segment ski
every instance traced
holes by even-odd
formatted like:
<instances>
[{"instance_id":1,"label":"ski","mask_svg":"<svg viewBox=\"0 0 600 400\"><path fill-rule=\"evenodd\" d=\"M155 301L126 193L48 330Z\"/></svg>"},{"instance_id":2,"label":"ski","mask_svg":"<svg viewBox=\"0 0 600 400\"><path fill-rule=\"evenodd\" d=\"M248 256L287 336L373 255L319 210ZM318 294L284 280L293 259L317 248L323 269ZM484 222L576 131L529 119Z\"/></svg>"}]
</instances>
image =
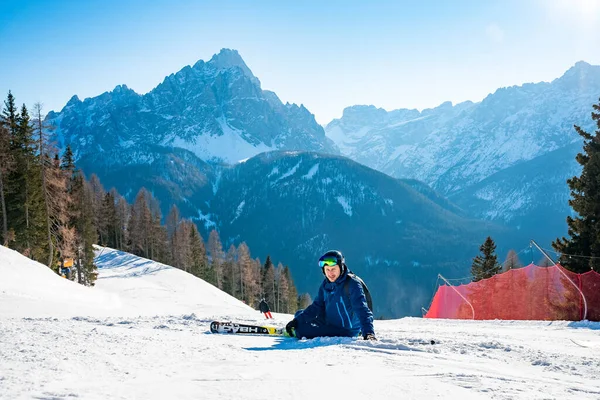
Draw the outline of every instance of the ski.
<instances>
[{"instance_id":1,"label":"ski","mask_svg":"<svg viewBox=\"0 0 600 400\"><path fill-rule=\"evenodd\" d=\"M264 326L252 325L229 322L213 321L210 325L210 329L211 333L243 334L275 335L282 336L284 335L284 329L271 326Z\"/></svg>"}]
</instances>

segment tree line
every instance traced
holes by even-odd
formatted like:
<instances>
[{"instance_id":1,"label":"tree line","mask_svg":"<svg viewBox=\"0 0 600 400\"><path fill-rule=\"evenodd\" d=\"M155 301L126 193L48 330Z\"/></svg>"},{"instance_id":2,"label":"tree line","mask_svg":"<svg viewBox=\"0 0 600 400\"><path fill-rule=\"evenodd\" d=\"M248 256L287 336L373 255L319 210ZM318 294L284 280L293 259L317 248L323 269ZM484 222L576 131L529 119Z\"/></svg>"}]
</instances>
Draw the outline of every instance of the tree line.
<instances>
[{"instance_id":1,"label":"tree line","mask_svg":"<svg viewBox=\"0 0 600 400\"><path fill-rule=\"evenodd\" d=\"M253 307L264 297L274 312L294 313L299 307L305 308L312 301L307 294L298 295L289 267L279 263L275 266L268 255L264 264L257 258L252 258L248 245L244 241L236 247L233 243L225 252L217 230L212 230L206 244L193 221L181 218L176 205L172 206L164 224L158 200L145 188L140 189L132 205L113 188L107 192L96 175L92 174L88 180L75 165L73 152L68 144L61 158L58 150L50 141L47 134L53 128L44 125L41 104L36 103L32 117L25 105L17 109L14 96L9 92L0 113L0 214L1 220L0 243L44 264L59 274L66 260L74 260L73 271L68 278L92 287L97 277L97 268L94 263L94 244L115 248L176 267L201 278Z\"/></svg>"},{"instance_id":2,"label":"tree line","mask_svg":"<svg viewBox=\"0 0 600 400\"><path fill-rule=\"evenodd\" d=\"M18 109L13 94L9 92L0 113L0 213L1 221L0 240L2 244L46 265L57 272L65 259L76 259L74 278L83 285L93 285L97 275L96 269L93 263L95 234L90 205L91 193L89 184L75 167L72 153L68 147L61 158L47 137L48 127L44 125L41 104L36 102L32 116L25 105Z\"/></svg>"}]
</instances>

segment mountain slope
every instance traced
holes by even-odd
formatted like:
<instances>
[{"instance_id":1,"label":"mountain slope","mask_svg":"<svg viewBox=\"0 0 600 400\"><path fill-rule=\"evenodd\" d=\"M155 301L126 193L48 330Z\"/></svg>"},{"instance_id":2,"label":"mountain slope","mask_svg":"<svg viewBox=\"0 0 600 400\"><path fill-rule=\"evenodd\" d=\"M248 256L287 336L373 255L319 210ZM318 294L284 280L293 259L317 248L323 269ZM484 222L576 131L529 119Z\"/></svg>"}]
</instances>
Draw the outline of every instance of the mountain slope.
<instances>
[{"instance_id":1,"label":"mountain slope","mask_svg":"<svg viewBox=\"0 0 600 400\"><path fill-rule=\"evenodd\" d=\"M93 300L96 293L109 291L125 305L133 306L128 313L119 316L84 307L85 299L77 293L77 285L55 275L44 266L0 246L0 392L0 398L70 398L101 399L130 398L156 399L239 398L254 400L264 399L266 393L279 398L343 398L348 399L408 397L414 399L446 398L477 399L499 398L504 399L597 399L600 389L596 379L598 360L593 352L600 344L597 333L600 323L556 321L469 321L410 318L374 322L379 342L369 342L354 338L320 338L305 340L276 337L208 334L211 318L265 322L261 314L185 272L128 254L105 249L96 259L99 269L99 287L81 288ZM35 293L55 294L53 307L46 302L53 297L38 298L23 306L23 297L5 293L7 287ZM291 319L291 315L275 314L275 326L282 326ZM25 272L36 279L26 281L11 270ZM68 308L76 309L74 313L62 314ZM43 318L38 316L41 310L49 311ZM336 385L332 381L358 383ZM58 289L54 282L61 282L66 285ZM430 374L435 364L435 380Z\"/></svg>"},{"instance_id":2,"label":"mountain slope","mask_svg":"<svg viewBox=\"0 0 600 400\"><path fill-rule=\"evenodd\" d=\"M536 235L530 238L547 245L559 235L567 233L566 216L573 212L568 203L570 196L570 190L566 180L581 173L581 166L574 161L577 153L582 151L580 143L574 143L531 160L505 169L451 196L449 199L464 209L471 210L477 218L500 221L518 228L535 227ZM553 170L554 174L548 174L549 169Z\"/></svg>"},{"instance_id":3,"label":"mountain slope","mask_svg":"<svg viewBox=\"0 0 600 400\"><path fill-rule=\"evenodd\" d=\"M255 254L270 255L289 264L299 290L313 292L323 277L316 261L319 255L330 249L340 249L345 255L349 267L366 280L372 291L377 316L420 315L420 307L427 304L430 298L430 289L439 273L462 277L468 273L471 259L488 234L506 239L505 243L519 244L519 238L508 231L492 224L466 218L450 211L456 207L449 204L439 205L418 191L409 183L395 179L343 157L303 152L269 152L254 157L223 172L215 197L211 201L210 212L225 243L246 241Z\"/></svg>"}]
</instances>

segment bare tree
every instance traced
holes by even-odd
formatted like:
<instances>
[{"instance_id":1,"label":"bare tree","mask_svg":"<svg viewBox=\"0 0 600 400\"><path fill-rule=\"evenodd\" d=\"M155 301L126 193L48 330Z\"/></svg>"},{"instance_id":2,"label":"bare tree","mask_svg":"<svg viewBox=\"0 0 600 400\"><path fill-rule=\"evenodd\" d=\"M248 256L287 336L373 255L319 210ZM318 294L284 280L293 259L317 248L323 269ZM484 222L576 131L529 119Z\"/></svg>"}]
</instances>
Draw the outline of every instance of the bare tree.
<instances>
[{"instance_id":1,"label":"bare tree","mask_svg":"<svg viewBox=\"0 0 600 400\"><path fill-rule=\"evenodd\" d=\"M520 268L523 266L518 257L517 253L514 250L510 249L503 264L504 266L504 271L508 271L508 270Z\"/></svg>"},{"instance_id":2,"label":"bare tree","mask_svg":"<svg viewBox=\"0 0 600 400\"><path fill-rule=\"evenodd\" d=\"M68 208L70 199L67 193L67 178L61 169L56 149L49 143L46 132L49 127L43 124L42 104L37 102L34 106L34 122L37 135L40 163L43 202L45 206L46 230L48 245L48 267L52 268L55 247L61 250L62 256L74 256L75 237L74 228L68 228L69 217Z\"/></svg>"}]
</instances>

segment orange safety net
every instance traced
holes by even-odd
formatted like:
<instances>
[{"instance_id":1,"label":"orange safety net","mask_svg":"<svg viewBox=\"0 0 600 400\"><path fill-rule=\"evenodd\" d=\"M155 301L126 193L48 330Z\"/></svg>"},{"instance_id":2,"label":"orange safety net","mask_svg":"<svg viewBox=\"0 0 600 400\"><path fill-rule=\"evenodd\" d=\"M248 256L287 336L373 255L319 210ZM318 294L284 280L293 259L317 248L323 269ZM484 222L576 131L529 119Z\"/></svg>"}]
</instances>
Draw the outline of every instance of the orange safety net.
<instances>
[{"instance_id":1,"label":"orange safety net","mask_svg":"<svg viewBox=\"0 0 600 400\"><path fill-rule=\"evenodd\" d=\"M592 321L600 321L600 275L594 271L578 274L568 271L558 264L550 267L541 267L531 264L526 267L508 271L480 281L458 286L440 285L425 318L474 319L480 320L499 319L522 320L582 320L587 309L586 319Z\"/></svg>"}]
</instances>

